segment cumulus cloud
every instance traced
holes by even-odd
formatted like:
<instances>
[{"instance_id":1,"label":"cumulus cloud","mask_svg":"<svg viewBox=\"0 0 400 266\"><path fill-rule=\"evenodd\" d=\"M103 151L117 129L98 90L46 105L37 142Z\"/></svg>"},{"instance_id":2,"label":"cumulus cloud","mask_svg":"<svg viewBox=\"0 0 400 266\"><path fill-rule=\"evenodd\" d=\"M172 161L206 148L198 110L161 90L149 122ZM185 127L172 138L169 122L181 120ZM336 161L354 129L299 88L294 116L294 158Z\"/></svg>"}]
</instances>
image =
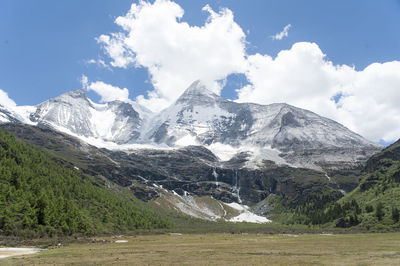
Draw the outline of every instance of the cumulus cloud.
<instances>
[{"instance_id":1,"label":"cumulus cloud","mask_svg":"<svg viewBox=\"0 0 400 266\"><path fill-rule=\"evenodd\" d=\"M87 90L96 92L101 98L100 101L103 102L108 102L116 100L125 101L129 101L129 93L128 89L124 88L122 89L118 87L105 83L101 81L91 82L89 82L88 78L84 75L82 75L81 80L82 87Z\"/></svg>"},{"instance_id":2,"label":"cumulus cloud","mask_svg":"<svg viewBox=\"0 0 400 266\"><path fill-rule=\"evenodd\" d=\"M284 50L274 57L263 54L246 54L246 36L240 26L235 22L232 11L226 8L216 12L207 5L202 9L209 14L203 26L194 26L182 21L184 10L177 4L169 0L155 0L153 4L142 0L137 4L133 4L127 14L116 19L115 23L121 27L121 31L101 36L97 39L111 60L109 66L122 68L143 67L148 70L154 90L137 97L136 101L155 112L168 106L194 81L200 79L212 91L219 93L227 76L233 73L244 73L250 85L238 89L238 101L265 104L284 102L312 111L335 120L366 137L375 141L383 140L390 141L400 138L400 92L400 61L372 64L362 70L357 70L352 66L335 64L328 60L317 44L306 42L295 43L289 50ZM128 91L102 82L89 83L86 79L87 88L98 92L104 101L117 98L128 98ZM278 40L288 36L291 24L287 24L283 30L271 38Z\"/></svg>"},{"instance_id":3,"label":"cumulus cloud","mask_svg":"<svg viewBox=\"0 0 400 266\"><path fill-rule=\"evenodd\" d=\"M394 62L376 63L370 65L363 70L358 72L352 82L346 85L344 91L347 96L341 98L339 103L345 115L341 120L345 123L352 125L355 130L368 138L377 141L380 139L387 141L397 140L400 136L400 90L400 61L392 61Z\"/></svg>"},{"instance_id":4,"label":"cumulus cloud","mask_svg":"<svg viewBox=\"0 0 400 266\"><path fill-rule=\"evenodd\" d=\"M12 108L16 107L16 103L10 98L9 97L7 93L0 89L0 105L7 108Z\"/></svg>"},{"instance_id":5,"label":"cumulus cloud","mask_svg":"<svg viewBox=\"0 0 400 266\"><path fill-rule=\"evenodd\" d=\"M168 106L195 80L200 79L208 88L216 93L220 93L222 80L232 73L240 73L244 71L246 66L245 53L245 35L240 26L234 22L233 12L228 9L222 9L217 13L207 5L202 10L209 13L207 20L202 27L192 26L181 20L185 11L177 4L168 0L156 0L153 4L142 1L137 4L133 4L127 14L116 19L115 23L122 27L122 32L99 36L98 42L102 44L105 51L112 59L111 66L125 68L131 66L147 68L151 76L151 81L155 90L148 93L147 97L138 97L137 101L154 111L158 111Z\"/></svg>"},{"instance_id":6,"label":"cumulus cloud","mask_svg":"<svg viewBox=\"0 0 400 266\"><path fill-rule=\"evenodd\" d=\"M400 84L400 62L396 61L382 64L375 63L360 71L356 71L353 67L345 65L335 65L327 59L317 44L304 42L294 44L290 50L283 50L274 58L267 55L256 54L248 57L249 66L246 72L246 77L251 84L238 90L238 102L254 102L262 104L267 104L275 102L285 102L306 109L310 110L333 119L368 138L375 141L383 140L388 141L400 138L400 96L399 92Z\"/></svg>"},{"instance_id":7,"label":"cumulus cloud","mask_svg":"<svg viewBox=\"0 0 400 266\"><path fill-rule=\"evenodd\" d=\"M289 24L285 26L282 31L278 33L271 37L274 40L281 40L285 37L288 37L288 33L290 28L291 28L291 24Z\"/></svg>"}]
</instances>

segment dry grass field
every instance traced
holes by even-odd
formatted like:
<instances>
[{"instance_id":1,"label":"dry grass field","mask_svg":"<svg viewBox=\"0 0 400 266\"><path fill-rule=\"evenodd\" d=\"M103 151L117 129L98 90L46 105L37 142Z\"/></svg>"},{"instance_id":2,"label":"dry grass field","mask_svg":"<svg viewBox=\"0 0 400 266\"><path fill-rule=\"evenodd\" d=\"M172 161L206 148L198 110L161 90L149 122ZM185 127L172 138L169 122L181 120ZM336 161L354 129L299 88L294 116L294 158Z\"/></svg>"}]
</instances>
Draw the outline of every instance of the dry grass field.
<instances>
[{"instance_id":1,"label":"dry grass field","mask_svg":"<svg viewBox=\"0 0 400 266\"><path fill-rule=\"evenodd\" d=\"M336 235L322 234L283 235L275 234L210 234L202 235L190 234L186 235L172 234L136 236L113 238L97 238L95 243L77 244L72 244L58 248L51 248L38 254L4 259L0 260L0 264L5 265L151 265L370 265L375 264L400 265L400 233L389 233L387 234L340 234ZM129 242L116 243L117 240L126 240Z\"/></svg>"}]
</instances>

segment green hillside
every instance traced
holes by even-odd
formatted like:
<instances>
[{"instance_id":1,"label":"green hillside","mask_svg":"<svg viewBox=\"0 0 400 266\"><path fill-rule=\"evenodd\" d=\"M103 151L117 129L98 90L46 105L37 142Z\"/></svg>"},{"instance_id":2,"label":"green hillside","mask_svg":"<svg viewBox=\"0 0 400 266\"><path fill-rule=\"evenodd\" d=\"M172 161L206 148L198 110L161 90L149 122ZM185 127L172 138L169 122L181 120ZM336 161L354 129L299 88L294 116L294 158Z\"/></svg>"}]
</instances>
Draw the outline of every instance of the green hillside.
<instances>
[{"instance_id":1,"label":"green hillside","mask_svg":"<svg viewBox=\"0 0 400 266\"><path fill-rule=\"evenodd\" d=\"M351 192L324 210L317 211L310 217L311 223L316 224L332 223L337 227L350 227L371 230L392 230L400 228L400 145L400 140L381 152L373 156L367 161L365 169L362 172L359 185Z\"/></svg>"},{"instance_id":2,"label":"green hillside","mask_svg":"<svg viewBox=\"0 0 400 266\"><path fill-rule=\"evenodd\" d=\"M50 156L27 144L17 140L11 135L0 129L0 235L12 235L28 237L82 234L85 235L124 232L139 229L166 228L170 223L151 210L142 202L133 197L130 193L116 187L114 190L109 189L99 180L83 174L77 167L70 169L53 160Z\"/></svg>"},{"instance_id":3,"label":"green hillside","mask_svg":"<svg viewBox=\"0 0 400 266\"><path fill-rule=\"evenodd\" d=\"M351 208L342 210L345 215L340 219L335 221L337 226L349 226L348 217L353 214L353 224L363 228L382 229L389 228L391 229L400 228L399 218L400 202L400 140L381 152L375 155L367 162L365 170L358 187L339 201L337 205L343 206L348 205L352 202L356 202L359 207L358 212Z\"/></svg>"}]
</instances>

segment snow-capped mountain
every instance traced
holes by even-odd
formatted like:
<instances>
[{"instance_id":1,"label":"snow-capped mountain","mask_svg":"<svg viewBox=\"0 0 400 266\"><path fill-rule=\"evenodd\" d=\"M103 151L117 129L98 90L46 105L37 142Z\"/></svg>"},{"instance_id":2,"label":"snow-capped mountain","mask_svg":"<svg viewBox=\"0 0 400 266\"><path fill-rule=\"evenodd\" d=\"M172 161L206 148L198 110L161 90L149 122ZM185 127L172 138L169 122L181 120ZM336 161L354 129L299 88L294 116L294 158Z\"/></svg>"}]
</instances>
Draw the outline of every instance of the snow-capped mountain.
<instances>
[{"instance_id":1,"label":"snow-capped mountain","mask_svg":"<svg viewBox=\"0 0 400 266\"><path fill-rule=\"evenodd\" d=\"M16 122L18 121L11 112L4 107L0 105L0 122L4 123L5 122Z\"/></svg>"},{"instance_id":2,"label":"snow-capped mountain","mask_svg":"<svg viewBox=\"0 0 400 266\"><path fill-rule=\"evenodd\" d=\"M20 122L28 124L32 124L32 123L29 118L29 115L37 109L33 106L7 106L0 105L0 123L15 122Z\"/></svg>"},{"instance_id":3,"label":"snow-capped mountain","mask_svg":"<svg viewBox=\"0 0 400 266\"><path fill-rule=\"evenodd\" d=\"M82 90L78 90L69 92L44 102L38 105L36 111L30 115L30 120L39 124L46 124L65 132L88 138L94 138L119 144L135 142L140 135L140 130L144 121L150 114L151 112L137 106L133 106L134 103L130 103L118 101L114 101L103 104L97 104L88 99Z\"/></svg>"},{"instance_id":4,"label":"snow-capped mountain","mask_svg":"<svg viewBox=\"0 0 400 266\"><path fill-rule=\"evenodd\" d=\"M260 105L249 103L238 103L226 100L206 89L200 82L196 80L173 105L153 118L151 122L153 127L150 131L143 134L151 140L158 143L162 142L171 145L184 142L183 139L196 141L190 144L202 144L209 145L217 142L234 146L247 145L262 147L266 146L284 151L299 149L345 147L362 147L369 146L376 147L376 145L334 121L320 116L309 111L285 104Z\"/></svg>"},{"instance_id":5,"label":"snow-capped mountain","mask_svg":"<svg viewBox=\"0 0 400 266\"><path fill-rule=\"evenodd\" d=\"M148 110L133 102L114 101L103 104L97 104L88 99L82 90L69 92L44 102L34 107L25 107L16 113L0 107L0 122L19 122L51 126L58 130L81 138L99 147L105 143L112 143L114 149L137 148L145 144L147 149L151 145L171 148L192 145L202 145L214 153L224 162L239 155L247 157L248 162L247 166L259 166L265 159L281 164L314 168L344 166L349 163L354 164L365 160L374 153L380 150L380 146L367 140L336 122L308 111L285 104L260 105L249 103L238 103L224 99L206 89L200 82L196 80L173 105L157 114L153 114Z\"/></svg>"},{"instance_id":6,"label":"snow-capped mountain","mask_svg":"<svg viewBox=\"0 0 400 266\"><path fill-rule=\"evenodd\" d=\"M200 82L196 80L173 105L154 117L150 123L153 127L142 135L149 140L159 143L164 143L170 146L204 145L217 154L223 156L228 152L232 155L239 152L248 152L259 159L268 159L280 163L289 163L296 166L311 166L319 161L324 162L356 161L365 159L381 148L380 146L367 140L338 123L309 111L285 104L260 105L249 103L238 103L227 100L207 90Z\"/></svg>"}]
</instances>

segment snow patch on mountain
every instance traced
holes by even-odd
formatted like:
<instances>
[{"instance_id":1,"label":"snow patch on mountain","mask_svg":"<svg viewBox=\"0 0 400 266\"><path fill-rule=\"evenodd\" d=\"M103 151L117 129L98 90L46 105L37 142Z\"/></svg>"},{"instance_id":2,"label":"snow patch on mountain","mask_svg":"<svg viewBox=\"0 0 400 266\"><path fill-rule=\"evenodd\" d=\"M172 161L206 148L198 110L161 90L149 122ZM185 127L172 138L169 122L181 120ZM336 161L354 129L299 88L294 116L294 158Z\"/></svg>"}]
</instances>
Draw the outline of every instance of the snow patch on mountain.
<instances>
[{"instance_id":1,"label":"snow patch on mountain","mask_svg":"<svg viewBox=\"0 0 400 266\"><path fill-rule=\"evenodd\" d=\"M188 134L178 139L175 143L176 146L180 147L184 147L192 145L201 145L198 141L197 143L196 137L190 134Z\"/></svg>"},{"instance_id":2,"label":"snow patch on mountain","mask_svg":"<svg viewBox=\"0 0 400 266\"><path fill-rule=\"evenodd\" d=\"M103 139L113 139L113 135L112 128L115 121L116 117L115 113L111 110L110 110L105 107L104 109L102 108L93 108L89 109L91 114L92 122L94 126L95 130L95 136L101 137Z\"/></svg>"},{"instance_id":3,"label":"snow patch on mountain","mask_svg":"<svg viewBox=\"0 0 400 266\"><path fill-rule=\"evenodd\" d=\"M205 147L215 154L221 161L228 161L238 154L242 153L246 153L249 157L248 158L247 167L252 168L256 168L262 164L263 160L269 160L281 165L284 164L288 164L283 158L279 156L280 152L279 150L268 147L260 147L244 146L236 147L226 144L221 143L213 143L210 145L205 145Z\"/></svg>"},{"instance_id":4,"label":"snow patch on mountain","mask_svg":"<svg viewBox=\"0 0 400 266\"><path fill-rule=\"evenodd\" d=\"M240 148L236 148L231 146L231 145L224 144L217 142L218 143L213 143L210 145L206 147L212 152L222 161L227 161L234 157L235 155L239 153Z\"/></svg>"}]
</instances>

